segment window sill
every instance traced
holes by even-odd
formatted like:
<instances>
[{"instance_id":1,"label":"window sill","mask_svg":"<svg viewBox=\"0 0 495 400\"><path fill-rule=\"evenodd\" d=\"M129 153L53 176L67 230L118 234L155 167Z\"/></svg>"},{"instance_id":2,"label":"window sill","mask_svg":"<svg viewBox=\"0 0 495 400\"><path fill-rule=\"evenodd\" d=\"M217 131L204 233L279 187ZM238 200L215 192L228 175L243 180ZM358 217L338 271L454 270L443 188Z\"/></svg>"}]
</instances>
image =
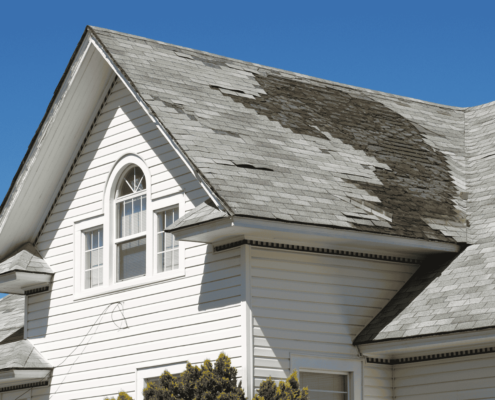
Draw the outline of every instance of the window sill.
<instances>
[{"instance_id":1,"label":"window sill","mask_svg":"<svg viewBox=\"0 0 495 400\"><path fill-rule=\"evenodd\" d=\"M87 289L79 293L74 293L73 297L73 301L77 301L95 298L111 294L137 289L162 282L168 280L185 276L185 269L179 269L177 270L159 273L151 276L143 276L114 283L110 286L100 287L92 289Z\"/></svg>"}]
</instances>

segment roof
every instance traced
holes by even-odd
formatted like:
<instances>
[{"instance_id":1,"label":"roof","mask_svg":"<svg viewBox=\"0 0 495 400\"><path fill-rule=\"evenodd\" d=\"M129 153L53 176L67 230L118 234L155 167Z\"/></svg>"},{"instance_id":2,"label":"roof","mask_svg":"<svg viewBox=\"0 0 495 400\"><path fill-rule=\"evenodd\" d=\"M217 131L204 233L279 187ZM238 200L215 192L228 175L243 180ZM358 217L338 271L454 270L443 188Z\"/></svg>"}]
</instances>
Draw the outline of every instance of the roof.
<instances>
[{"instance_id":1,"label":"roof","mask_svg":"<svg viewBox=\"0 0 495 400\"><path fill-rule=\"evenodd\" d=\"M0 274L15 271L21 271L35 273L53 274L53 272L47 263L46 263L32 244L28 243L22 246L0 263Z\"/></svg>"},{"instance_id":2,"label":"roof","mask_svg":"<svg viewBox=\"0 0 495 400\"><path fill-rule=\"evenodd\" d=\"M3 357L0 357L0 371L11 369L51 369L52 367L41 355L28 340L23 340L24 332L24 316L25 296L21 295L9 295L0 300L0 353Z\"/></svg>"},{"instance_id":3,"label":"roof","mask_svg":"<svg viewBox=\"0 0 495 400\"><path fill-rule=\"evenodd\" d=\"M224 205L230 215L254 217L449 242L466 242L465 171L460 167L465 164L463 109L435 105L334 83L294 73L274 69L91 26L90 31L133 86Z\"/></svg>"},{"instance_id":4,"label":"roof","mask_svg":"<svg viewBox=\"0 0 495 400\"><path fill-rule=\"evenodd\" d=\"M228 217L228 214L224 211L218 209L211 200L207 200L177 220L165 230L169 232L179 229L196 225L206 222Z\"/></svg>"}]
</instances>

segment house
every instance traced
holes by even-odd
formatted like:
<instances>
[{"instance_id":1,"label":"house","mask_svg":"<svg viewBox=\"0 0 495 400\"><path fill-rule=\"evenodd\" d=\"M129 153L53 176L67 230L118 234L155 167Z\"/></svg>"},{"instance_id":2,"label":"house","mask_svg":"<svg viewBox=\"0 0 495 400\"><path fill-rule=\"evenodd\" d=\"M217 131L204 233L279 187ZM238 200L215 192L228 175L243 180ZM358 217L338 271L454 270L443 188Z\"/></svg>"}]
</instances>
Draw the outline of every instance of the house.
<instances>
[{"instance_id":1,"label":"house","mask_svg":"<svg viewBox=\"0 0 495 400\"><path fill-rule=\"evenodd\" d=\"M0 215L0 291L11 294L0 301L0 400L102 399L123 390L139 400L146 381L156 379L164 369L178 374L188 361L196 364L225 350L238 370L249 399L263 378L285 379L295 368L313 399L495 399L495 144L495 103L469 108L445 106L345 85L95 27L86 28L2 205Z\"/></svg>"}]
</instances>

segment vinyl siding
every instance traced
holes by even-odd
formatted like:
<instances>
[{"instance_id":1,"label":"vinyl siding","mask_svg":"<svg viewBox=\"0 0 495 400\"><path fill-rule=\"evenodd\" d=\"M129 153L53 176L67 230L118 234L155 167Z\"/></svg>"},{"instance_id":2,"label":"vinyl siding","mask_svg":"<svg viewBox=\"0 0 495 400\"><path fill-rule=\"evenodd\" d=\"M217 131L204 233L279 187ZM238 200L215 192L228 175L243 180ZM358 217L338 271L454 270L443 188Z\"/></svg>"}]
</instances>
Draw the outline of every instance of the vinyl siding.
<instances>
[{"instance_id":1,"label":"vinyl siding","mask_svg":"<svg viewBox=\"0 0 495 400\"><path fill-rule=\"evenodd\" d=\"M433 361L394 366L395 398L401 400L470 400L495 399L495 357L492 353L487 355L463 357L441 361Z\"/></svg>"},{"instance_id":2,"label":"vinyl siding","mask_svg":"<svg viewBox=\"0 0 495 400\"><path fill-rule=\"evenodd\" d=\"M365 363L364 370L364 400L393 400L393 367L384 365L368 364Z\"/></svg>"},{"instance_id":3,"label":"vinyl siding","mask_svg":"<svg viewBox=\"0 0 495 400\"><path fill-rule=\"evenodd\" d=\"M193 363L201 363L206 358L214 359L224 350L233 360L234 366L240 368L241 344L240 292L241 278L239 248L213 255L211 245L187 244L185 252L185 276L96 298L73 301L74 235L73 223L89 214L102 213L104 187L112 166L124 150L137 154L144 159L151 173L152 200L184 191L186 195L186 210L190 210L208 198L205 192L158 130L122 84L118 83L113 89L101 114L77 161L76 165L38 240L37 249L55 272L52 292L28 297L27 335L36 347L55 368L50 388L33 388L33 399L102 399L106 396L114 396L123 389L136 399L135 386L136 367L143 363L160 365L189 360ZM123 310L108 305L122 301Z\"/></svg>"},{"instance_id":4,"label":"vinyl siding","mask_svg":"<svg viewBox=\"0 0 495 400\"><path fill-rule=\"evenodd\" d=\"M290 353L294 352L324 355L358 355L357 350L352 344L352 340L392 297L414 272L418 268L412 265L355 258L312 254L278 250L264 249L253 247L251 262L251 298L253 319L254 369L256 387L269 376L275 379L285 379L290 372ZM373 394L370 398L389 398L388 378L376 376L372 379L374 368L365 373L367 385Z\"/></svg>"}]
</instances>

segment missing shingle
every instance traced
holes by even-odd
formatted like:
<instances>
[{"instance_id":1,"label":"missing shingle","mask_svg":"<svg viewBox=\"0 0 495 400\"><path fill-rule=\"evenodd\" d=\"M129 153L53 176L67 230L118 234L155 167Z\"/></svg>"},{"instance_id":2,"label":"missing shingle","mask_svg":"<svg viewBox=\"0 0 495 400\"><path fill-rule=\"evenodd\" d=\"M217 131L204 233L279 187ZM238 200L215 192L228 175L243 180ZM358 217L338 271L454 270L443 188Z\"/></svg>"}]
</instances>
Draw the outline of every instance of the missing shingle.
<instances>
[{"instance_id":1,"label":"missing shingle","mask_svg":"<svg viewBox=\"0 0 495 400\"><path fill-rule=\"evenodd\" d=\"M197 119L194 115L190 114L186 114L189 118L190 120L197 121Z\"/></svg>"},{"instance_id":2,"label":"missing shingle","mask_svg":"<svg viewBox=\"0 0 495 400\"><path fill-rule=\"evenodd\" d=\"M182 58L193 59L193 57L187 54L176 51L174 53L178 56Z\"/></svg>"},{"instance_id":3,"label":"missing shingle","mask_svg":"<svg viewBox=\"0 0 495 400\"><path fill-rule=\"evenodd\" d=\"M222 89L227 90L233 92L244 94L246 93L242 90L236 89L225 87L215 85L211 85L209 86L213 89L219 90Z\"/></svg>"},{"instance_id":4,"label":"missing shingle","mask_svg":"<svg viewBox=\"0 0 495 400\"><path fill-rule=\"evenodd\" d=\"M258 170L269 171L273 172L275 170L265 167L261 167L249 164L235 164L236 167L248 169L253 169Z\"/></svg>"},{"instance_id":5,"label":"missing shingle","mask_svg":"<svg viewBox=\"0 0 495 400\"><path fill-rule=\"evenodd\" d=\"M320 151L325 154L330 154L330 151L326 149L321 149L320 147Z\"/></svg>"},{"instance_id":6,"label":"missing shingle","mask_svg":"<svg viewBox=\"0 0 495 400\"><path fill-rule=\"evenodd\" d=\"M214 132L221 135L233 136L234 137L240 138L240 135L237 133L232 132L228 131L214 129Z\"/></svg>"}]
</instances>

